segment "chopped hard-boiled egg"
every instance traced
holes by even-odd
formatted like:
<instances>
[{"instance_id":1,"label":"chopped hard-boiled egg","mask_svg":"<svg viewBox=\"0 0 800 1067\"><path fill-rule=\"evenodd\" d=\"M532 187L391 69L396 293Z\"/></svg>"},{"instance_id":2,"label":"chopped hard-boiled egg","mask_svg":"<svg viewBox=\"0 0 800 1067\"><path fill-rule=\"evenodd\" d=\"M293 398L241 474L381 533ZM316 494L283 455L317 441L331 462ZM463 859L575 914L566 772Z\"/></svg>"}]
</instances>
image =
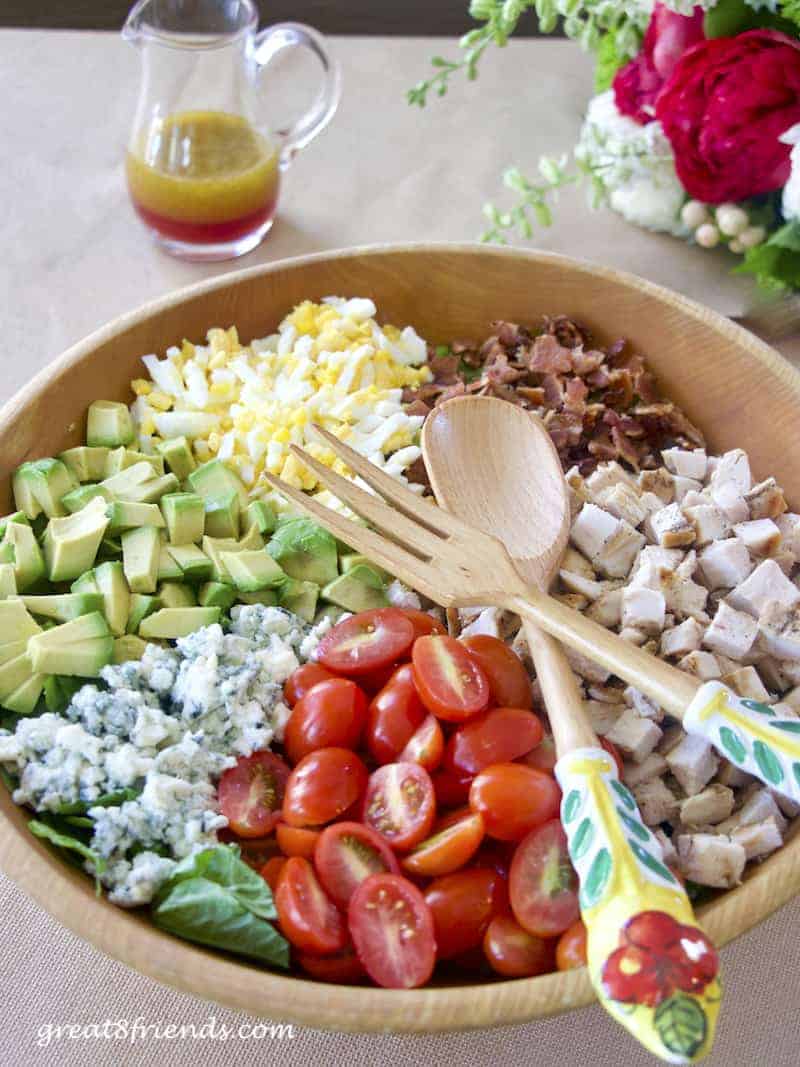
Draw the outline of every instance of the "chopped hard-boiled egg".
<instances>
[{"instance_id":1,"label":"chopped hard-boiled egg","mask_svg":"<svg viewBox=\"0 0 800 1067\"><path fill-rule=\"evenodd\" d=\"M236 329L209 329L206 346L184 341L182 346L169 348L164 359L148 354L142 359L150 378L131 382L136 399L131 408L143 451L152 451L157 441L186 435L201 463L215 456L232 464L254 498L271 494L263 473L268 472L305 491L317 491L318 479L290 452L290 444L300 445L321 462L348 475L332 452L308 433L312 422L323 426L378 466L400 479L421 454L417 439L423 418L407 414L402 403L402 390L432 380L427 363L427 343L410 327L378 326L375 303L366 298L327 297L319 304L304 300L281 322L277 333L241 346Z\"/></svg>"}]
</instances>

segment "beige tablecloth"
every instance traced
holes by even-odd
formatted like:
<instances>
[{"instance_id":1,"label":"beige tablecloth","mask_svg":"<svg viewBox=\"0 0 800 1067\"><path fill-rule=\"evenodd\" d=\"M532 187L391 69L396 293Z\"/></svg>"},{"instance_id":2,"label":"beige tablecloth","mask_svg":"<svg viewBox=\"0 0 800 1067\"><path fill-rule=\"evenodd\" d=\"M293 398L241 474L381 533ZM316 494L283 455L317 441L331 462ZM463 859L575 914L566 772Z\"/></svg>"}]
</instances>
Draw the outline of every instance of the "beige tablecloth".
<instances>
[{"instance_id":1,"label":"beige tablecloth","mask_svg":"<svg viewBox=\"0 0 800 1067\"><path fill-rule=\"evenodd\" d=\"M576 47L562 42L522 42L486 58L481 78L419 112L406 107L402 92L426 71L429 57L445 43L420 40L338 39L334 47L344 66L344 98L331 130L299 157L288 178L279 219L267 244L238 264L204 267L173 262L152 248L127 206L119 164L138 87L137 55L113 36L0 31L0 201L3 219L0 264L0 402L68 345L117 314L157 295L221 270L321 249L388 240L470 240L481 230L480 204L499 193L499 172L512 161L533 171L538 154L569 150L592 82L589 66ZM646 1067L651 1061L596 1008L525 1027L431 1038L346 1036L299 1030L282 1040L241 1036L254 1021L170 990L137 975L69 935L0 875L0 1013L0 1064L12 1067L146 1065L177 1067L273 1062L300 1067L486 1063ZM712 1067L795 1067L800 1060L795 1001L799 904L794 903L722 953L728 992ZM636 231L608 213L590 213L580 192L562 197L557 226L536 236L539 246L606 261L676 288L728 314L742 314L752 298L748 283L728 276L725 255L700 253L672 240ZM102 1037L57 1038L51 1028L76 1023L102 1028L106 1021L139 1019L149 1027L188 1024L231 1037L175 1040L151 1035L133 1043Z\"/></svg>"}]
</instances>

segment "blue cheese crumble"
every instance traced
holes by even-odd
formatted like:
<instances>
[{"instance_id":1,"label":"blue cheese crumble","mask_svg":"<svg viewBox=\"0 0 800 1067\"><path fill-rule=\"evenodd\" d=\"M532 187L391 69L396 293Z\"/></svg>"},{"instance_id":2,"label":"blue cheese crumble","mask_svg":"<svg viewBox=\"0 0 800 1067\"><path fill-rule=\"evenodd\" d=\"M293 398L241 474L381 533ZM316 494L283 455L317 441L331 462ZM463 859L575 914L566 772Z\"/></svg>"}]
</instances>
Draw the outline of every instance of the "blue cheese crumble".
<instances>
[{"instance_id":1,"label":"blue cheese crumble","mask_svg":"<svg viewBox=\"0 0 800 1067\"><path fill-rule=\"evenodd\" d=\"M78 691L62 715L49 713L20 720L13 733L0 729L0 763L20 779L12 799L39 812L58 814L81 807L93 821L91 847L107 864L98 875L114 903L132 907L149 902L178 861L213 843L228 821L218 810L215 782L237 759L281 741L290 710L282 700L282 685L299 664L312 658L320 639L332 626L327 618L314 628L283 609L258 605L233 607L230 625L211 625L177 641L174 648L149 644L141 660L106 667L101 674L102 685L89 684ZM135 797L107 806L106 796L131 789ZM96 875L94 865L87 860L86 869Z\"/></svg>"}]
</instances>

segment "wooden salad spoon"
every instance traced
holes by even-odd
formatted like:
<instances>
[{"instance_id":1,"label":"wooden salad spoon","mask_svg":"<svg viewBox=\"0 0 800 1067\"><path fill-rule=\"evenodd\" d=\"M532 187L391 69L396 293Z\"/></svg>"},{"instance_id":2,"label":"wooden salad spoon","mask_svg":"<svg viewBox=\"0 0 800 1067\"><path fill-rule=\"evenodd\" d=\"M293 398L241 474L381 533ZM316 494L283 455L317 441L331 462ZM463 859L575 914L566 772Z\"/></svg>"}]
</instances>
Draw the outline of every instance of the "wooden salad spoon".
<instances>
[{"instance_id":1,"label":"wooden salad spoon","mask_svg":"<svg viewBox=\"0 0 800 1067\"><path fill-rule=\"evenodd\" d=\"M568 830L570 851L582 881L581 910L586 927L590 975L601 1002L651 1050L664 1057L664 1009L650 1017L646 1011L621 1014L610 995L615 984L603 980L604 970L634 928L637 948L660 957L664 947L658 929L676 924L700 945L708 942L694 927L690 903L679 886L664 892L663 879L652 879L652 871L631 848L631 834L663 868L661 849L645 828L632 797L618 782L614 764L600 744L584 707L581 690L561 645L527 618L522 621L549 719L559 760L555 771L563 790L562 820ZM437 407L423 425L422 444L425 466L438 504L471 525L503 541L519 574L531 585L547 590L556 576L569 535L570 515L568 491L557 452L543 424L521 408L493 398L456 398ZM622 871L611 892L592 904L589 870L598 861L584 840L597 827L596 836L609 844L612 863ZM690 1011L712 1016L712 1025L701 1047L705 1051L710 1047L719 991L716 984L693 1001ZM713 997L714 1012L702 1003ZM588 791L586 806L579 799ZM667 1046L668 1059L676 1051Z\"/></svg>"}]
</instances>

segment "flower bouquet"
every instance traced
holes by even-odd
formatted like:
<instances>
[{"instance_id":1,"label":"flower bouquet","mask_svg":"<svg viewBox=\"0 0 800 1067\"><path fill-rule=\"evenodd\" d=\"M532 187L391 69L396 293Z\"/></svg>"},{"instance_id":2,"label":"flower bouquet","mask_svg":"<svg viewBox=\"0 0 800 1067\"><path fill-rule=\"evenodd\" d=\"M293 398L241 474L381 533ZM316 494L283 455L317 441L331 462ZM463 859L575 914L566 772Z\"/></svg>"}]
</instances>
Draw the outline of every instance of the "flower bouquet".
<instances>
[{"instance_id":1,"label":"flower bouquet","mask_svg":"<svg viewBox=\"0 0 800 1067\"><path fill-rule=\"evenodd\" d=\"M423 107L431 93L443 96L457 71L475 79L482 54L492 43L503 47L527 12L535 13L544 32L554 29L561 15L565 33L595 54L595 95L589 103L573 160L540 158L536 181L514 167L505 171L504 182L517 200L505 211L490 203L483 209L490 223L482 239L503 242L514 232L530 238L535 223L548 226L552 221L551 205L561 187L587 179L595 205L606 204L632 223L687 239L704 249L724 245L741 259L735 270L753 275L763 288L778 292L800 290L800 0L668 0L473 0L469 12L481 24L461 39L462 56L455 60L434 57L434 74L409 91L409 102Z\"/></svg>"}]
</instances>

